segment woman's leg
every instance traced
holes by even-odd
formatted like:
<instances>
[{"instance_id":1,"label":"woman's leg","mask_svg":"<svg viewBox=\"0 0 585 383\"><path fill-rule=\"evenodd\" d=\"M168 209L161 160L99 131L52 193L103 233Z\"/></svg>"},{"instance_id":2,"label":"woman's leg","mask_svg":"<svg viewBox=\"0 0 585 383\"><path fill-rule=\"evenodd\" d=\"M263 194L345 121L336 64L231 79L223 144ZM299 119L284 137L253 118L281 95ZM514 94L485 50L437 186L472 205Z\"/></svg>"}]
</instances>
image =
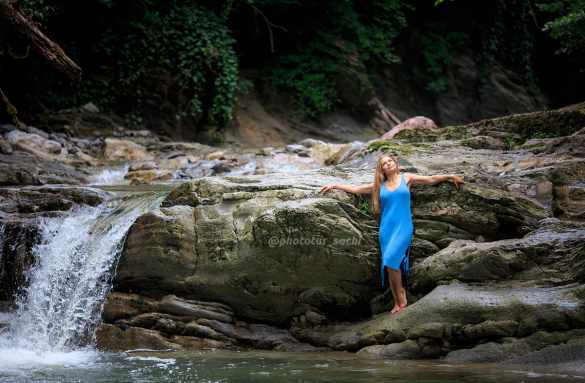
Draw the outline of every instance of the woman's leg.
<instances>
[{"instance_id":1,"label":"woman's leg","mask_svg":"<svg viewBox=\"0 0 585 383\"><path fill-rule=\"evenodd\" d=\"M390 287L393 298L394 305L396 308L397 301L398 299L394 285L392 282L391 277L391 269L386 266L384 268L384 272L386 275L386 280Z\"/></svg>"},{"instance_id":2,"label":"woman's leg","mask_svg":"<svg viewBox=\"0 0 585 383\"><path fill-rule=\"evenodd\" d=\"M395 313L403 309L407 304L406 291L402 285L402 279L401 270L396 270L390 269L390 283L395 301L394 307L391 311L391 314Z\"/></svg>"}]
</instances>

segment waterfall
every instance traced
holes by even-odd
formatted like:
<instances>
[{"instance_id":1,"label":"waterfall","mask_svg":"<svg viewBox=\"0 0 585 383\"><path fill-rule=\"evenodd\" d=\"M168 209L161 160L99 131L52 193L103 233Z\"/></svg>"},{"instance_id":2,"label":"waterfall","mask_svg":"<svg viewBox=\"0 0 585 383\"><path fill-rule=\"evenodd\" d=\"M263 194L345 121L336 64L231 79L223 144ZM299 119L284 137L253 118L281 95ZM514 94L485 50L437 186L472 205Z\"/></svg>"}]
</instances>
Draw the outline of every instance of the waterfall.
<instances>
[{"instance_id":1,"label":"waterfall","mask_svg":"<svg viewBox=\"0 0 585 383\"><path fill-rule=\"evenodd\" d=\"M127 180L124 179L129 170L129 166L130 165L126 164L120 167L112 169L113 168L107 168L96 174L90 177L90 183L94 185L117 185L126 184Z\"/></svg>"},{"instance_id":2,"label":"waterfall","mask_svg":"<svg viewBox=\"0 0 585 383\"><path fill-rule=\"evenodd\" d=\"M10 354L26 352L43 353L61 353L90 348L93 343L95 326L99 323L104 300L110 288L118 257L122 249L126 234L130 227L139 216L157 207L165 196L158 193L142 193L111 199L96 207L79 207L64 218L43 218L41 222L41 241L33 250L36 262L27 274L27 286L21 296L17 298L17 309L10 319L7 333L0 336L0 364L10 358Z\"/></svg>"}]
</instances>

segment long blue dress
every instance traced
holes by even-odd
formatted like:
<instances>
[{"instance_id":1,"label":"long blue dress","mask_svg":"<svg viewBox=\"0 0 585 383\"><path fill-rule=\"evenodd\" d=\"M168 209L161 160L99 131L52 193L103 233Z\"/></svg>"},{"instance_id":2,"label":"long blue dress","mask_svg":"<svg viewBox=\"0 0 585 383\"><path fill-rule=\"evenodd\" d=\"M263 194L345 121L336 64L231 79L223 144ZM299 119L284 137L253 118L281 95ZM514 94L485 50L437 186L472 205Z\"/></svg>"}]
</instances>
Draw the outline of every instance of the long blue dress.
<instances>
[{"instance_id":1,"label":"long blue dress","mask_svg":"<svg viewBox=\"0 0 585 383\"><path fill-rule=\"evenodd\" d=\"M381 252L381 271L382 287L385 287L385 280L384 265L395 270L401 270L406 275L408 275L409 269L409 263L408 254L412 240L414 229L412 218L410 196L410 191L403 174L401 173L399 186L393 191L388 188L384 182L380 189L380 201L381 215L379 229L379 241Z\"/></svg>"}]
</instances>

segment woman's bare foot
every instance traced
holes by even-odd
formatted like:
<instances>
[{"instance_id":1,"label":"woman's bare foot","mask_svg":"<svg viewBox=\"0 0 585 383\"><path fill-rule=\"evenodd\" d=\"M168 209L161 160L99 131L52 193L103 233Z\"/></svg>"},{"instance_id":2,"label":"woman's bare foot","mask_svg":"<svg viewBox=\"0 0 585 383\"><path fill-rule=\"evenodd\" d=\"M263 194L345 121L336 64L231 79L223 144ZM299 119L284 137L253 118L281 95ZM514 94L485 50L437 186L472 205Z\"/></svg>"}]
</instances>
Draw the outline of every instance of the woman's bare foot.
<instances>
[{"instance_id":1,"label":"woman's bare foot","mask_svg":"<svg viewBox=\"0 0 585 383\"><path fill-rule=\"evenodd\" d=\"M390 312L391 315L394 314L398 313L402 309L399 305L395 305Z\"/></svg>"},{"instance_id":2,"label":"woman's bare foot","mask_svg":"<svg viewBox=\"0 0 585 383\"><path fill-rule=\"evenodd\" d=\"M406 304L402 305L395 305L390 312L391 315L396 314L401 311L406 307Z\"/></svg>"},{"instance_id":3,"label":"woman's bare foot","mask_svg":"<svg viewBox=\"0 0 585 383\"><path fill-rule=\"evenodd\" d=\"M403 298L399 303L398 301L398 306L402 308L405 308L407 306L407 302L406 293L405 295L404 293Z\"/></svg>"},{"instance_id":4,"label":"woman's bare foot","mask_svg":"<svg viewBox=\"0 0 585 383\"><path fill-rule=\"evenodd\" d=\"M407 305L407 301L405 296L403 296L403 300L399 302L396 303L390 312L391 315L395 314L403 310Z\"/></svg>"},{"instance_id":5,"label":"woman's bare foot","mask_svg":"<svg viewBox=\"0 0 585 383\"><path fill-rule=\"evenodd\" d=\"M399 296L400 297L396 305L402 308L403 308L407 306L407 298L406 291L405 289L401 289Z\"/></svg>"}]
</instances>

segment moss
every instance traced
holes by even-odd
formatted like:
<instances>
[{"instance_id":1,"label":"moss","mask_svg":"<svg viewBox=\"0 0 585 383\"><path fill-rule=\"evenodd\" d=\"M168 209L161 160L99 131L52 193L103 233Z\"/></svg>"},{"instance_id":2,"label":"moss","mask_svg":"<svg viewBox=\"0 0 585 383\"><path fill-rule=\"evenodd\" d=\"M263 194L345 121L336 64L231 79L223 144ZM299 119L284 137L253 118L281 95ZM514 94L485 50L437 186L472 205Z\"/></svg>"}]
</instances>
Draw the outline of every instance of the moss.
<instances>
[{"instance_id":1,"label":"moss","mask_svg":"<svg viewBox=\"0 0 585 383\"><path fill-rule=\"evenodd\" d=\"M570 135L585 126L585 103L581 103L573 106L557 110L514 115L493 119L480 121L466 126L469 128L478 128L482 130L486 130L494 129L500 131L506 131L517 134L519 136L515 144L523 144L526 140L534 138L550 138Z\"/></svg>"},{"instance_id":2,"label":"moss","mask_svg":"<svg viewBox=\"0 0 585 383\"><path fill-rule=\"evenodd\" d=\"M367 153L371 153L377 151L381 151L385 153L394 153L402 155L411 155L414 151L415 148L411 145L402 143L401 144L388 140L381 139L371 142L366 149Z\"/></svg>"},{"instance_id":3,"label":"moss","mask_svg":"<svg viewBox=\"0 0 585 383\"><path fill-rule=\"evenodd\" d=\"M574 296L578 299L585 302L585 286L577 289L573 292Z\"/></svg>"},{"instance_id":4,"label":"moss","mask_svg":"<svg viewBox=\"0 0 585 383\"><path fill-rule=\"evenodd\" d=\"M567 175L560 169L555 169L549 173L548 176L549 180L553 185L557 186L566 185L569 183L569 179Z\"/></svg>"},{"instance_id":5,"label":"moss","mask_svg":"<svg viewBox=\"0 0 585 383\"><path fill-rule=\"evenodd\" d=\"M447 126L449 127L445 127L441 133L442 138L447 139L451 139L455 140L462 139L466 139L470 138L470 135L466 126Z\"/></svg>"}]
</instances>

